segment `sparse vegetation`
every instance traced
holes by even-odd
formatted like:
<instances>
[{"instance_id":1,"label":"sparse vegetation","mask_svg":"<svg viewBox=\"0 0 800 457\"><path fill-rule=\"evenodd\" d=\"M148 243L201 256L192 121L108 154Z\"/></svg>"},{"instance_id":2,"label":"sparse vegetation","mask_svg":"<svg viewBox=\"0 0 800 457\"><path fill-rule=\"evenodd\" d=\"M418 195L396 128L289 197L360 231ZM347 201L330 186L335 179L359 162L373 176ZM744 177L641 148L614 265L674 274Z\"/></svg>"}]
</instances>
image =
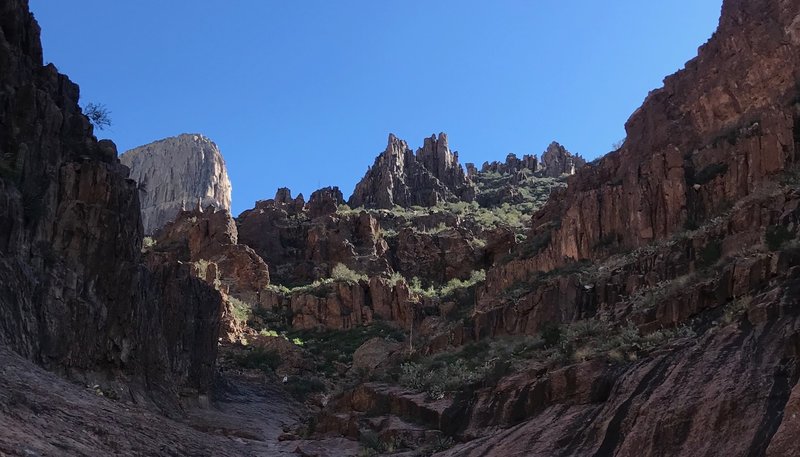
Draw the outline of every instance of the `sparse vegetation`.
<instances>
[{"instance_id":1,"label":"sparse vegetation","mask_svg":"<svg viewBox=\"0 0 800 457\"><path fill-rule=\"evenodd\" d=\"M228 301L231 306L231 311L232 315L237 321L242 322L247 322L252 312L252 307L246 303L234 297L229 296Z\"/></svg>"},{"instance_id":2,"label":"sparse vegetation","mask_svg":"<svg viewBox=\"0 0 800 457\"><path fill-rule=\"evenodd\" d=\"M357 273L341 263L337 263L332 270L331 275L331 279L335 282L345 282L349 284L354 284L368 279L366 275Z\"/></svg>"},{"instance_id":3,"label":"sparse vegetation","mask_svg":"<svg viewBox=\"0 0 800 457\"><path fill-rule=\"evenodd\" d=\"M145 252L152 249L156 246L156 240L151 237L145 237L143 238L142 247L142 252Z\"/></svg>"},{"instance_id":4,"label":"sparse vegetation","mask_svg":"<svg viewBox=\"0 0 800 457\"><path fill-rule=\"evenodd\" d=\"M554 349L549 355L549 361L579 361L604 354L613 360L620 361L635 359L640 351L650 351L675 339L697 336L691 328L686 325L668 329L662 329L646 334L641 334L637 326L630 322L622 326L616 326L594 319L576 322L566 326L561 332L561 337Z\"/></svg>"},{"instance_id":5,"label":"sparse vegetation","mask_svg":"<svg viewBox=\"0 0 800 457\"><path fill-rule=\"evenodd\" d=\"M310 394L324 392L327 390L324 382L318 378L311 376L289 376L285 384L286 389L297 401L305 401Z\"/></svg>"},{"instance_id":6,"label":"sparse vegetation","mask_svg":"<svg viewBox=\"0 0 800 457\"><path fill-rule=\"evenodd\" d=\"M414 277L409 285L410 290L418 294L432 298L443 298L453 295L456 291L472 287L486 280L486 275L484 270L474 270L468 279L464 280L456 278L452 279L438 289L433 286L426 288L422 287L422 282L419 277Z\"/></svg>"},{"instance_id":7,"label":"sparse vegetation","mask_svg":"<svg viewBox=\"0 0 800 457\"><path fill-rule=\"evenodd\" d=\"M387 440L382 440L375 432L369 431L365 431L360 434L359 440L362 446L362 448L359 454L360 457L369 457L381 455L388 453L393 453L407 446L397 437Z\"/></svg>"},{"instance_id":8,"label":"sparse vegetation","mask_svg":"<svg viewBox=\"0 0 800 457\"><path fill-rule=\"evenodd\" d=\"M84 114L97 129L103 130L111 126L112 123L109 111L104 104L89 103L83 108Z\"/></svg>"},{"instance_id":9,"label":"sparse vegetation","mask_svg":"<svg viewBox=\"0 0 800 457\"><path fill-rule=\"evenodd\" d=\"M441 354L417 361L409 361L402 364L397 375L397 382L404 387L426 393L430 400L438 400L443 398L449 393L462 391L469 386L481 383L491 383L490 380L497 380L510 371L510 361L499 354L510 352L507 346L498 343L492 344L485 342L480 342L465 346L460 352Z\"/></svg>"},{"instance_id":10,"label":"sparse vegetation","mask_svg":"<svg viewBox=\"0 0 800 457\"><path fill-rule=\"evenodd\" d=\"M753 299L748 295L747 297L735 297L724 309L722 319L722 324L728 325L737 321L746 313L748 307Z\"/></svg>"},{"instance_id":11,"label":"sparse vegetation","mask_svg":"<svg viewBox=\"0 0 800 457\"><path fill-rule=\"evenodd\" d=\"M253 348L236 355L235 358L236 363L243 368L256 369L269 373L273 372L280 365L281 361L280 355L274 351L261 348Z\"/></svg>"},{"instance_id":12,"label":"sparse vegetation","mask_svg":"<svg viewBox=\"0 0 800 457\"><path fill-rule=\"evenodd\" d=\"M328 374L335 374L337 364L350 364L354 352L369 339L376 337L381 337L391 341L401 342L405 340L405 331L378 320L369 325L356 327L346 330L310 330L288 331L283 334L292 341L299 340L303 347L316 358L318 372Z\"/></svg>"},{"instance_id":13,"label":"sparse vegetation","mask_svg":"<svg viewBox=\"0 0 800 457\"><path fill-rule=\"evenodd\" d=\"M652 309L658 304L669 298L673 297L685 290L689 284L696 279L695 273L689 273L670 280L661 281L654 285L647 287L641 287L628 297L627 301L631 304L634 310L639 310Z\"/></svg>"}]
</instances>

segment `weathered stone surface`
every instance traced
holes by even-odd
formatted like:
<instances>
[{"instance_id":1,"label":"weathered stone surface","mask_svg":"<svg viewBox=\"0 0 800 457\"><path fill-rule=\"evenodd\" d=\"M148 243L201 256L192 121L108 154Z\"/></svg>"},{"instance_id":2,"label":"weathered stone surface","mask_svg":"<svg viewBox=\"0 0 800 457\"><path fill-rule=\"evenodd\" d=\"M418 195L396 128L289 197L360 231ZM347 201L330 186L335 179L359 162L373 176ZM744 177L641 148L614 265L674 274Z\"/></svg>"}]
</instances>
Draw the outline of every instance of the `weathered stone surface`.
<instances>
[{"instance_id":1,"label":"weathered stone surface","mask_svg":"<svg viewBox=\"0 0 800 457\"><path fill-rule=\"evenodd\" d=\"M487 173L492 172L497 173L512 174L523 170L527 170L535 172L540 170L540 165L536 156L526 154L520 160L514 153L509 153L504 162L492 161L494 162L484 162L480 170L480 173ZM470 165L474 168L473 164L468 164L468 170ZM477 175L477 171L472 174Z\"/></svg>"},{"instance_id":2,"label":"weathered stone surface","mask_svg":"<svg viewBox=\"0 0 800 457\"><path fill-rule=\"evenodd\" d=\"M557 142L552 142L547 149L542 155L541 169L544 176L551 177L558 177L564 175L574 175L580 169L586 165L586 161L579 155L573 155Z\"/></svg>"},{"instance_id":3,"label":"weathered stone surface","mask_svg":"<svg viewBox=\"0 0 800 457\"><path fill-rule=\"evenodd\" d=\"M439 284L444 283L453 278L467 279L473 271L488 267L483 260L485 253L483 247L473 244L473 238L471 233L463 228L446 229L436 233L421 232L412 228L406 228L401 230L391 245L397 271L401 272L409 278L418 277L426 283Z\"/></svg>"},{"instance_id":4,"label":"weathered stone surface","mask_svg":"<svg viewBox=\"0 0 800 457\"><path fill-rule=\"evenodd\" d=\"M241 243L251 247L268 263L274 282L284 285L303 285L318 279L329 277L334 266L339 263L360 272L376 275L389 270L389 261L385 255L388 248L375 217L365 212L345 215L336 214L335 209L341 201L341 194L337 188L326 188L315 192L307 205L299 198L293 200L287 188L282 197L274 200L259 201L254 209L243 212L236 220Z\"/></svg>"},{"instance_id":5,"label":"weathered stone surface","mask_svg":"<svg viewBox=\"0 0 800 457\"><path fill-rule=\"evenodd\" d=\"M142 230L136 186L117 159L113 143L94 139L91 125L78 106L79 89L51 65L43 66L38 27L24 1L13 0L0 3L0 144L0 310L5 317L0 325L0 342L42 365L77 376L97 370L147 388L160 405L168 409L175 404L180 386L196 392L209 389L215 360L220 296L189 273L187 267L175 264L162 265L150 272L141 260Z\"/></svg>"},{"instance_id":6,"label":"weathered stone surface","mask_svg":"<svg viewBox=\"0 0 800 457\"><path fill-rule=\"evenodd\" d=\"M387 365L390 359L398 357L401 346L399 343L390 341L380 337L376 337L367 341L358 348L353 355L353 361L352 368L358 372L359 370L371 375L376 370Z\"/></svg>"},{"instance_id":7,"label":"weathered stone surface","mask_svg":"<svg viewBox=\"0 0 800 457\"><path fill-rule=\"evenodd\" d=\"M209 139L199 134L183 134L178 136L164 139L126 151L120 157L120 162L130 168L130 177L139 184L142 219L145 234L151 235L175 218L180 211L195 210L212 206L218 209L230 211L231 201L231 185L223 158L217 146Z\"/></svg>"},{"instance_id":8,"label":"weathered stone surface","mask_svg":"<svg viewBox=\"0 0 800 457\"><path fill-rule=\"evenodd\" d=\"M338 187L327 187L316 191L311 194L308 204L306 205L309 217L313 219L322 216L336 213L338 206L344 203L342 194Z\"/></svg>"},{"instance_id":9,"label":"weathered stone surface","mask_svg":"<svg viewBox=\"0 0 800 457\"><path fill-rule=\"evenodd\" d=\"M419 149L415 155L404 141L390 134L386 150L376 158L375 163L357 185L349 201L350 207L384 208L389 209L395 206L409 207L414 205L429 207L447 201L473 201L475 192L474 186L458 161L458 154L450 151L446 134L440 133L439 137L434 136L425 139L423 147Z\"/></svg>"},{"instance_id":10,"label":"weathered stone surface","mask_svg":"<svg viewBox=\"0 0 800 457\"><path fill-rule=\"evenodd\" d=\"M300 329L324 329L345 330L360 325L371 324L375 318L396 322L408 329L417 319L418 309L421 305L421 299L411 294L404 282L393 283L385 278L374 277L367 281L360 281L355 283L341 282L334 282L309 291L295 292L288 294L272 290L265 291L260 305L264 308L275 310L287 309L291 311L292 327Z\"/></svg>"},{"instance_id":11,"label":"weathered stone surface","mask_svg":"<svg viewBox=\"0 0 800 457\"><path fill-rule=\"evenodd\" d=\"M199 263L207 269L207 264L213 264L214 271L206 271L207 275L201 278L226 294L252 304L259 303L261 292L270 284L269 273L266 263L249 247L238 243L238 235L236 225L228 212L208 207L202 211L185 211L178 214L176 219L166 225L156 238L152 251L156 254L170 254L174 260Z\"/></svg>"}]
</instances>

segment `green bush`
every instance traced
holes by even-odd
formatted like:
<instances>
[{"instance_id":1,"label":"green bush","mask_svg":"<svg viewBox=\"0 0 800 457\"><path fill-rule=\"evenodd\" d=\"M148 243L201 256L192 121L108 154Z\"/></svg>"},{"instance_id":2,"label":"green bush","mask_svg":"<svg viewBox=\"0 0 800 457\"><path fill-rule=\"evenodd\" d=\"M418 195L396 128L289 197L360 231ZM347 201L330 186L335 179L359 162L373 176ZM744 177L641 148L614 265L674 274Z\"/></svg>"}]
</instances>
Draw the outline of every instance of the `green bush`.
<instances>
[{"instance_id":1,"label":"green bush","mask_svg":"<svg viewBox=\"0 0 800 457\"><path fill-rule=\"evenodd\" d=\"M315 377L294 376L290 376L284 385L287 391L297 400L303 402L310 394L314 393L325 392L326 388L325 384L319 379Z\"/></svg>"},{"instance_id":2,"label":"green bush","mask_svg":"<svg viewBox=\"0 0 800 457\"><path fill-rule=\"evenodd\" d=\"M354 284L360 281L364 281L368 279L366 275L357 273L349 268L345 265L341 263L337 263L332 270L331 275L331 279L336 282L346 282L350 284Z\"/></svg>"},{"instance_id":3,"label":"green bush","mask_svg":"<svg viewBox=\"0 0 800 457\"><path fill-rule=\"evenodd\" d=\"M281 357L276 351L259 348L254 348L236 356L236 363L243 368L256 369L266 372L273 372L281 363Z\"/></svg>"},{"instance_id":4,"label":"green bush","mask_svg":"<svg viewBox=\"0 0 800 457\"><path fill-rule=\"evenodd\" d=\"M548 323L543 324L541 332L541 337L544 342L545 347L549 348L557 346L561 342L562 334L561 328L559 324L550 322L546 322Z\"/></svg>"},{"instance_id":5,"label":"green bush","mask_svg":"<svg viewBox=\"0 0 800 457\"><path fill-rule=\"evenodd\" d=\"M234 297L228 296L228 301L231 306L232 315L237 321L242 322L247 322L249 319L252 312L252 309L250 305Z\"/></svg>"},{"instance_id":6,"label":"green bush","mask_svg":"<svg viewBox=\"0 0 800 457\"><path fill-rule=\"evenodd\" d=\"M156 244L156 240L151 237L145 237L143 238L142 249L143 251L147 250L155 246Z\"/></svg>"},{"instance_id":7,"label":"green bush","mask_svg":"<svg viewBox=\"0 0 800 457\"><path fill-rule=\"evenodd\" d=\"M402 385L411 389L427 393L429 400L438 400L443 398L447 392L462 391L465 387L482 380L488 375L495 371L495 363L474 364L469 362L464 358L460 358L447 362L433 360L431 363L425 365L412 362L401 364L398 382Z\"/></svg>"}]
</instances>

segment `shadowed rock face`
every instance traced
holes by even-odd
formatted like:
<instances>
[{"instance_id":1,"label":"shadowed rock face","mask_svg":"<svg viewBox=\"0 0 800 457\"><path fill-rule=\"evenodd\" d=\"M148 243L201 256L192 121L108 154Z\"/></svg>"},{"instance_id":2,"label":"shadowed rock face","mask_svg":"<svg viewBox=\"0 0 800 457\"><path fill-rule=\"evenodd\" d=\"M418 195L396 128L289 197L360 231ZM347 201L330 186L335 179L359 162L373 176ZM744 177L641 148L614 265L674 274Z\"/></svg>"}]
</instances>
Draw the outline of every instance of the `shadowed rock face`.
<instances>
[{"instance_id":1,"label":"shadowed rock face","mask_svg":"<svg viewBox=\"0 0 800 457\"><path fill-rule=\"evenodd\" d=\"M190 275L187 266L167 263L148 270L141 261L142 230L136 186L116 157L116 147L109 141L96 141L90 124L78 108L79 88L52 65L43 66L38 27L23 0L11 0L0 3L0 182L0 315L0 341L24 356L51 368L79 375L86 371L109 371L150 389L165 407L175 401L178 385L203 392L210 384L216 352L220 298L217 293Z\"/></svg>"},{"instance_id":2,"label":"shadowed rock face","mask_svg":"<svg viewBox=\"0 0 800 457\"><path fill-rule=\"evenodd\" d=\"M458 154L450 151L445 133L425 139L423 147L419 149L415 155L405 142L390 134L386 150L376 158L375 163L357 185L349 201L350 207L384 208L419 206L429 207L447 201L473 201L475 193L474 186L465 173L458 161Z\"/></svg>"},{"instance_id":3,"label":"shadowed rock face","mask_svg":"<svg viewBox=\"0 0 800 457\"><path fill-rule=\"evenodd\" d=\"M201 209L210 206L219 209L230 211L231 199L231 185L223 158L216 144L204 136L196 134L185 134L165 139L129 150L120 156L120 161L130 168L130 177L139 183L142 218L145 234L150 235L174 219L180 211Z\"/></svg>"}]
</instances>

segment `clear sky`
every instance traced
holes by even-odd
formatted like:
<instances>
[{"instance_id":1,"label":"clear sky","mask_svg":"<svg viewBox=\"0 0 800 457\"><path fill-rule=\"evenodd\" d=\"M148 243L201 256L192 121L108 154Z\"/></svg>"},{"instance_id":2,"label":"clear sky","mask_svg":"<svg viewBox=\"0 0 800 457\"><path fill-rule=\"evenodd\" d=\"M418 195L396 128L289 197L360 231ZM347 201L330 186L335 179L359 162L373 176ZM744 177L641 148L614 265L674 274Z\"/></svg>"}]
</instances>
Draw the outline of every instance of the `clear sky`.
<instances>
[{"instance_id":1,"label":"clear sky","mask_svg":"<svg viewBox=\"0 0 800 457\"><path fill-rule=\"evenodd\" d=\"M120 151L184 132L203 133L220 145L233 183L233 214L253 206L256 200L270 198L281 185L308 196L315 188L338 184L347 198L377 154L383 150L390 131L416 148L432 133L448 132L451 148L460 151L461 163L503 159L508 152L540 154L553 139L590 160L609 151L612 144L624 137L624 123L650 90L661 87L663 78L679 69L713 33L718 22L721 0L615 1L579 0L408 0L404 1L330 0L136 0L31 0L31 7L43 29L44 57L82 86L82 102L103 102L111 112L113 126L97 135L115 140Z\"/></svg>"}]
</instances>

